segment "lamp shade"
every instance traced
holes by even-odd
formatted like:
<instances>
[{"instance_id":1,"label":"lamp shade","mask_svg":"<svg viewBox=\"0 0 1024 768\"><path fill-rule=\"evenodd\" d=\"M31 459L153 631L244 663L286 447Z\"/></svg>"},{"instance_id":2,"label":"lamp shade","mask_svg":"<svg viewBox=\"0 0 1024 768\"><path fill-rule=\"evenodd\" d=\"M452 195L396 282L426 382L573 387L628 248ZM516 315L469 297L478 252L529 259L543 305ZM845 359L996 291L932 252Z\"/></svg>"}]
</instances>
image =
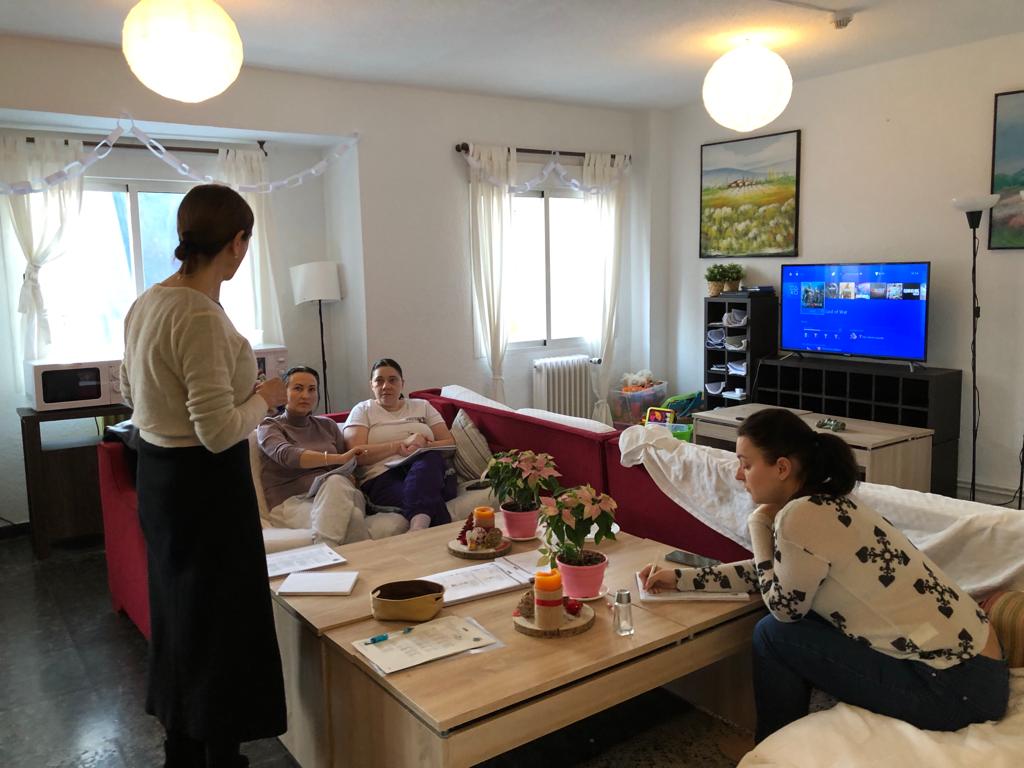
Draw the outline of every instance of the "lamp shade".
<instances>
[{"instance_id":1,"label":"lamp shade","mask_svg":"<svg viewBox=\"0 0 1024 768\"><path fill-rule=\"evenodd\" d=\"M963 212L982 211L992 208L999 200L999 194L991 194L987 195L964 196L953 198L951 202L954 208Z\"/></svg>"},{"instance_id":2,"label":"lamp shade","mask_svg":"<svg viewBox=\"0 0 1024 768\"><path fill-rule=\"evenodd\" d=\"M765 47L754 43L745 43L720 57L710 68L704 80L702 94L705 107L710 116L722 126L741 132L749 132L770 123L781 114L789 102L792 92L792 77L788 66L781 56Z\"/></svg>"},{"instance_id":3,"label":"lamp shade","mask_svg":"<svg viewBox=\"0 0 1024 768\"><path fill-rule=\"evenodd\" d=\"M220 94L237 79L243 60L243 46L233 19L213 0L140 0L125 17L122 32L122 50L132 72L146 87L167 98L189 103L201 102Z\"/></svg>"},{"instance_id":4,"label":"lamp shade","mask_svg":"<svg viewBox=\"0 0 1024 768\"><path fill-rule=\"evenodd\" d=\"M296 305L306 302L317 301L340 301L342 296L337 262L312 262L291 267L290 271L294 301Z\"/></svg>"}]
</instances>

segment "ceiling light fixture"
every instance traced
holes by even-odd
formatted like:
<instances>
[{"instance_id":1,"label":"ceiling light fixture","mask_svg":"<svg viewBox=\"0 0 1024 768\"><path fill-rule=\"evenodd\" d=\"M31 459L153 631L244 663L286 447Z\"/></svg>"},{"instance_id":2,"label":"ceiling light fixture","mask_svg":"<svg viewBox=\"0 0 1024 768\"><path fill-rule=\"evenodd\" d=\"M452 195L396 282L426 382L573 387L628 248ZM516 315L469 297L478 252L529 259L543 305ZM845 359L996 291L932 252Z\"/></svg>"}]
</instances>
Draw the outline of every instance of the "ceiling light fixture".
<instances>
[{"instance_id":1,"label":"ceiling light fixture","mask_svg":"<svg viewBox=\"0 0 1024 768\"><path fill-rule=\"evenodd\" d=\"M233 19L213 0L140 0L125 17L122 33L122 51L133 73L146 87L167 98L189 103L202 102L223 92L236 80L243 61L243 46Z\"/></svg>"},{"instance_id":2,"label":"ceiling light fixture","mask_svg":"<svg viewBox=\"0 0 1024 768\"><path fill-rule=\"evenodd\" d=\"M750 132L775 120L785 109L791 97L793 82L789 67L780 55L763 46L749 41L723 55L712 65L704 79L702 93L704 105L710 116L721 125L739 132Z\"/></svg>"}]
</instances>

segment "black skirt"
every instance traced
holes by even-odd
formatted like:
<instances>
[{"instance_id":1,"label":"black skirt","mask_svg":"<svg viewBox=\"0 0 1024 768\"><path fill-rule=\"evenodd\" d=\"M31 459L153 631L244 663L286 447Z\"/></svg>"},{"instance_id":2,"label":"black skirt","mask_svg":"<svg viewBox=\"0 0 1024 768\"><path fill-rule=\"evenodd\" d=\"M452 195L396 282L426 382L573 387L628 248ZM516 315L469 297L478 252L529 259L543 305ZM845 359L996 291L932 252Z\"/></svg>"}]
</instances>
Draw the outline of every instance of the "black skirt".
<instances>
[{"instance_id":1,"label":"black skirt","mask_svg":"<svg viewBox=\"0 0 1024 768\"><path fill-rule=\"evenodd\" d=\"M248 444L244 441L217 455L202 447L161 448L139 439L138 490L139 516L147 546L151 619L147 712L159 718L165 728L207 742L240 742L279 735L286 730L285 699L281 664L275 631L258 507L250 470Z\"/></svg>"}]
</instances>

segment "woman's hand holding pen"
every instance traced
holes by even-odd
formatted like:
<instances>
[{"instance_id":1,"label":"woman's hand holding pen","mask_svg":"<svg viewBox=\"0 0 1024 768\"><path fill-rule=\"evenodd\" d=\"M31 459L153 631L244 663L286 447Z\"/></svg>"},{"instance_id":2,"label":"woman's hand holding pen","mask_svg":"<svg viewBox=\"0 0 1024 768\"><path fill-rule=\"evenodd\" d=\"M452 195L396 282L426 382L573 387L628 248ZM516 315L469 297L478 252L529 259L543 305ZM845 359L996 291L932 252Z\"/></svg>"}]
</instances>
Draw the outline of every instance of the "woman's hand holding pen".
<instances>
[{"instance_id":1,"label":"woman's hand holding pen","mask_svg":"<svg viewBox=\"0 0 1024 768\"><path fill-rule=\"evenodd\" d=\"M676 588L677 580L674 569L663 569L659 570L656 564L653 563L644 567L640 572L640 578L645 590L652 593L657 593L665 589Z\"/></svg>"}]
</instances>

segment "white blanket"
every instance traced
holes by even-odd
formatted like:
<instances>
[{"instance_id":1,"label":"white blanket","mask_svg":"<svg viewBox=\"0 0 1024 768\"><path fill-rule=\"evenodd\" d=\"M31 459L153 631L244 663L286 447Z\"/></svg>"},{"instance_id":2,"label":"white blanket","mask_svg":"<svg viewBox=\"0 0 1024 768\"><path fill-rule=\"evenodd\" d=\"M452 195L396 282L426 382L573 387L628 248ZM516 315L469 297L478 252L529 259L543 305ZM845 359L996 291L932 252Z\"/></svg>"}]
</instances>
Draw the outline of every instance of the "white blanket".
<instances>
[{"instance_id":1,"label":"white blanket","mask_svg":"<svg viewBox=\"0 0 1024 768\"><path fill-rule=\"evenodd\" d=\"M955 732L944 732L920 730L902 721L890 718L844 703L827 710L811 714L785 727L762 742L739 763L738 768L823 768L828 765L846 768L875 768L879 766L926 766L930 768L964 768L968 766L982 766L986 768L1017 768L1024 764L1024 669L1011 669L1010 698L1006 716L1000 721L974 724Z\"/></svg>"},{"instance_id":2,"label":"white blanket","mask_svg":"<svg viewBox=\"0 0 1024 768\"><path fill-rule=\"evenodd\" d=\"M999 588L1024 590L1024 512L871 483L860 483L852 496L866 503L903 531L911 541L937 563L949 577L975 597ZM664 426L633 426L622 432L619 443L622 466L642 464L662 492L700 521L748 549L752 548L746 522L755 505L735 476L738 463L732 452L678 441Z\"/></svg>"}]
</instances>

